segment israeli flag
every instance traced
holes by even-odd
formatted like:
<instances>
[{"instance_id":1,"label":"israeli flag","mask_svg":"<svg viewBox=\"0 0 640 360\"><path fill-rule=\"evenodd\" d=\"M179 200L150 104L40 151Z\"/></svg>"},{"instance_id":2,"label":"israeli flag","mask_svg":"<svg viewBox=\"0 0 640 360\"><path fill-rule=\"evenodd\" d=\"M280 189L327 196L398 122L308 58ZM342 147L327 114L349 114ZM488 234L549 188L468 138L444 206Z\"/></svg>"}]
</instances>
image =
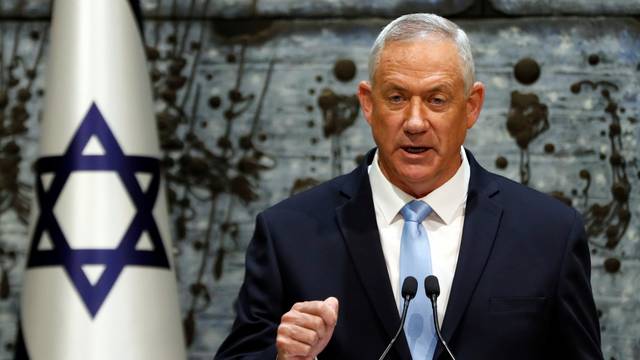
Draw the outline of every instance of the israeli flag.
<instances>
[{"instance_id":1,"label":"israeli flag","mask_svg":"<svg viewBox=\"0 0 640 360\"><path fill-rule=\"evenodd\" d=\"M30 241L21 306L21 331L27 356L33 360L152 359L180 360L186 358L175 276L171 256L171 243L167 211L159 167L160 154L150 86L141 37L131 5L125 0L55 0L53 7L49 61L47 69L46 98L41 125L40 156L35 164L36 180L35 185L36 199L30 231Z\"/></svg>"}]
</instances>

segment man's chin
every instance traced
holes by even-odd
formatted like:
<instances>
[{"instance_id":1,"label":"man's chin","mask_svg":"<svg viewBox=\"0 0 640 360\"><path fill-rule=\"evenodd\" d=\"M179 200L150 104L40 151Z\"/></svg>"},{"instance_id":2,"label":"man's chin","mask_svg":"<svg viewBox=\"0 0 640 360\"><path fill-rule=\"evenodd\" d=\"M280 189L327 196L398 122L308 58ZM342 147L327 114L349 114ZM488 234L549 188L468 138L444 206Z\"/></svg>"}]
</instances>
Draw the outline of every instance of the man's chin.
<instances>
[{"instance_id":1,"label":"man's chin","mask_svg":"<svg viewBox=\"0 0 640 360\"><path fill-rule=\"evenodd\" d=\"M424 186L431 182L433 182L433 176L426 175L422 175L418 176L416 175L412 175L414 176L407 176L403 177L403 182L408 185L414 187L418 186L419 187Z\"/></svg>"},{"instance_id":2,"label":"man's chin","mask_svg":"<svg viewBox=\"0 0 640 360\"><path fill-rule=\"evenodd\" d=\"M404 172L397 174L399 175L397 179L389 179L393 184L405 192L417 198L422 197L431 191L430 187L434 182L434 176L433 172Z\"/></svg>"},{"instance_id":3,"label":"man's chin","mask_svg":"<svg viewBox=\"0 0 640 360\"><path fill-rule=\"evenodd\" d=\"M416 164L407 166L399 172L400 175L404 182L415 184L420 184L434 179L435 173L433 166L425 166L425 164Z\"/></svg>"}]
</instances>

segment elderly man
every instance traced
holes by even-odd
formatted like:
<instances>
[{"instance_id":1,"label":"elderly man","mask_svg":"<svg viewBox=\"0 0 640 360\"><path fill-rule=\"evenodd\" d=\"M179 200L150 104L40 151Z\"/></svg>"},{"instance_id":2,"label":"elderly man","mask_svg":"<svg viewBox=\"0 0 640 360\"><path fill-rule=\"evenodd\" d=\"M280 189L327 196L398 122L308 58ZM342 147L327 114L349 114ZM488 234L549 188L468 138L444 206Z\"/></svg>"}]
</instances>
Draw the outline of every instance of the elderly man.
<instances>
[{"instance_id":1,"label":"elderly man","mask_svg":"<svg viewBox=\"0 0 640 360\"><path fill-rule=\"evenodd\" d=\"M468 129L477 121L486 91L482 83L475 81L473 60L467 35L450 21L432 14L413 14L400 17L385 27L378 37L370 54L370 81L359 84L358 94L365 118L370 125L377 148L369 152L362 165L351 172L284 201L258 215L255 233L247 252L245 280L237 301L237 317L231 333L218 351L216 359L378 359L399 326L402 303L400 288L405 276L415 276L421 284L426 275L434 274L440 280L441 294L437 302L442 334L457 359L601 359L599 327L590 286L590 258L583 225L578 212L543 194L486 171L462 145ZM421 287L410 306L404 330L387 358L394 359L449 359L448 353L437 343L429 301Z\"/></svg>"}]
</instances>

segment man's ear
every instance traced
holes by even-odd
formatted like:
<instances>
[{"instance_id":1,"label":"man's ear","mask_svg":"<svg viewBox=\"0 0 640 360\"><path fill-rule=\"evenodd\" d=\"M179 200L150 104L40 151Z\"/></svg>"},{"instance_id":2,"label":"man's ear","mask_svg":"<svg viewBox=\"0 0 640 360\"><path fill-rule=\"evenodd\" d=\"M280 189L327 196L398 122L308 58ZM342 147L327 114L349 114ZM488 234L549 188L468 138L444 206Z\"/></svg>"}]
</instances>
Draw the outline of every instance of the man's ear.
<instances>
[{"instance_id":1,"label":"man's ear","mask_svg":"<svg viewBox=\"0 0 640 360\"><path fill-rule=\"evenodd\" d=\"M472 87L469 95L467 99L467 117L466 121L467 129L469 129L474 125L478 118L480 114L481 109L483 105L485 93L485 87L483 83L479 82L475 82Z\"/></svg>"},{"instance_id":2,"label":"man's ear","mask_svg":"<svg viewBox=\"0 0 640 360\"><path fill-rule=\"evenodd\" d=\"M372 89L371 84L367 81L360 81L358 88L358 97L363 114L365 118L370 125L371 122L371 116L373 109L372 93Z\"/></svg>"}]
</instances>

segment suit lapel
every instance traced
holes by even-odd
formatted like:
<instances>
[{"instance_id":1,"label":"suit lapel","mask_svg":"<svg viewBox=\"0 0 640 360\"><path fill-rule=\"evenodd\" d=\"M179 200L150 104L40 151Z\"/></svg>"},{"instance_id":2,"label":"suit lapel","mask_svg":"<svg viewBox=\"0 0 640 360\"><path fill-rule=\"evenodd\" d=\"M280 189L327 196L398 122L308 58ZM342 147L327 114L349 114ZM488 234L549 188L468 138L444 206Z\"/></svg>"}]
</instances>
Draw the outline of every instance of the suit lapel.
<instances>
[{"instance_id":1,"label":"suit lapel","mask_svg":"<svg viewBox=\"0 0 640 360\"><path fill-rule=\"evenodd\" d=\"M350 181L343 186L342 193L352 198L337 210L337 218L348 250L357 273L372 304L378 318L385 330L389 341L395 333L399 324L400 320L389 278L380 241L367 169L368 164L372 161L374 149L367 154L367 160L351 174ZM405 338L401 336L394 347L399 354L401 359L412 359Z\"/></svg>"},{"instance_id":2,"label":"suit lapel","mask_svg":"<svg viewBox=\"0 0 640 360\"><path fill-rule=\"evenodd\" d=\"M491 252L502 214L502 208L490 198L497 193L498 189L490 174L480 167L471 154L467 151L471 172L460 250L456 269L444 320L442 326L442 335L448 343L452 338L468 305L477 283L483 271ZM440 345L436 352L436 360L441 353L443 349Z\"/></svg>"}]
</instances>

